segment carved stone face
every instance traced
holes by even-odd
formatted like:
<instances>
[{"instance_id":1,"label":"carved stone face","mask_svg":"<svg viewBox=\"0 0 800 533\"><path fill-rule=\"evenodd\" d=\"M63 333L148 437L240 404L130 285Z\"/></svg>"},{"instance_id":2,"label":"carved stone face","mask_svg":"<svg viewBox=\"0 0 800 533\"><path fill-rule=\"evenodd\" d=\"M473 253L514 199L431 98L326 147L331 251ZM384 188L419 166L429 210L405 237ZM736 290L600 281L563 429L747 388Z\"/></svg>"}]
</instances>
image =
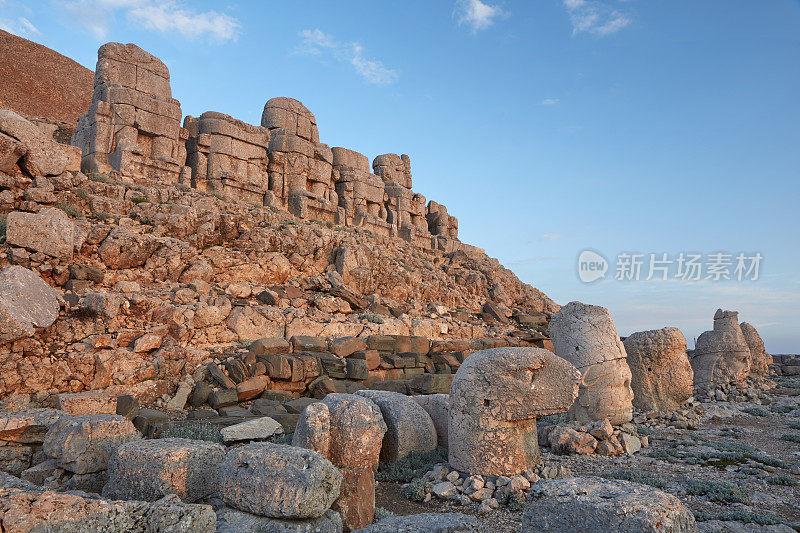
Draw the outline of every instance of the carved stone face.
<instances>
[{"instance_id":1,"label":"carved stone face","mask_svg":"<svg viewBox=\"0 0 800 533\"><path fill-rule=\"evenodd\" d=\"M632 404L631 373L626 361L625 347L620 340L608 310L602 307L575 302L570 302L554 315L549 326L556 354L574 364L583 376L578 399L570 412L570 417L582 423L609 418L612 424L620 424L632 420Z\"/></svg>"},{"instance_id":2,"label":"carved stone face","mask_svg":"<svg viewBox=\"0 0 800 533\"><path fill-rule=\"evenodd\" d=\"M577 396L578 372L572 365L546 350L535 348L496 348L473 353L462 364L453 381L450 398L449 461L454 468L471 474L492 475L516 474L534 466L539 459L535 419L539 416L566 411Z\"/></svg>"},{"instance_id":3,"label":"carved stone face","mask_svg":"<svg viewBox=\"0 0 800 533\"><path fill-rule=\"evenodd\" d=\"M632 409L633 391L631 387L631 372L625 359L618 359L587 367L584 372L582 382L580 386L578 398L570 410L572 418L582 423L607 418L614 425L622 424L631 420L633 414Z\"/></svg>"}]
</instances>

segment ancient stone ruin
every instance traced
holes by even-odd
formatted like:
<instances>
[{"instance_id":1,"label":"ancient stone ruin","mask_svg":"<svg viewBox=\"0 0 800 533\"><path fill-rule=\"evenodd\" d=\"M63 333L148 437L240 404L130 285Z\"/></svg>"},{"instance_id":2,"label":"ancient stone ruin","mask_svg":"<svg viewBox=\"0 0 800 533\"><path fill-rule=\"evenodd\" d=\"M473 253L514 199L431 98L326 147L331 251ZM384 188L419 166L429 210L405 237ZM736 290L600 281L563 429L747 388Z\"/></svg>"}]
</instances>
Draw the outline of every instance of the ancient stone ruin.
<instances>
[{"instance_id":1,"label":"ancient stone ruin","mask_svg":"<svg viewBox=\"0 0 800 533\"><path fill-rule=\"evenodd\" d=\"M152 179L170 183L178 182L185 173L187 131L180 126L182 115L179 101L172 98L169 71L162 62L133 44L108 43L99 48L95 74L92 104L88 112L80 118L72 143L82 149L81 169L86 173L116 171L128 176Z\"/></svg>"},{"instance_id":2,"label":"ancient stone ruin","mask_svg":"<svg viewBox=\"0 0 800 533\"><path fill-rule=\"evenodd\" d=\"M329 146L321 142L315 117L300 101L284 97L272 98L265 104L260 127L250 125L222 113L208 111L197 118L186 116L181 127L182 114L179 101L172 98L169 71L161 61L132 44L109 43L99 48L91 109L80 118L72 143L82 149L81 170L87 174L115 172L135 178L182 184L237 200L284 210L299 218L365 228L382 235L401 238L422 248L452 251L466 246L458 241L458 223L441 204L426 201L425 197L412 191L411 162L408 155L387 154L376 156L371 166L367 157L349 149Z\"/></svg>"},{"instance_id":3,"label":"ancient stone ruin","mask_svg":"<svg viewBox=\"0 0 800 533\"><path fill-rule=\"evenodd\" d=\"M797 470L793 456L799 410L793 376L800 375L800 357L768 354L759 333L732 311L716 311L714 326L687 355L686 339L677 328L655 329L620 338L607 308L574 302L561 307L482 252L458 241L458 222L445 207L412 191L411 157L390 153L370 159L352 150L323 144L314 114L294 98L270 98L256 127L219 112L183 117L163 63L135 46L110 43L100 48L91 107L80 119L71 147L55 142L53 129L0 109L0 529L7 531L319 532L636 531L696 532L694 508L709 530L741 531L757 521L778 532L788 519L755 513L759 505L791 517ZM402 517L409 499L429 512ZM747 443L757 434L759 449Z\"/></svg>"}]
</instances>

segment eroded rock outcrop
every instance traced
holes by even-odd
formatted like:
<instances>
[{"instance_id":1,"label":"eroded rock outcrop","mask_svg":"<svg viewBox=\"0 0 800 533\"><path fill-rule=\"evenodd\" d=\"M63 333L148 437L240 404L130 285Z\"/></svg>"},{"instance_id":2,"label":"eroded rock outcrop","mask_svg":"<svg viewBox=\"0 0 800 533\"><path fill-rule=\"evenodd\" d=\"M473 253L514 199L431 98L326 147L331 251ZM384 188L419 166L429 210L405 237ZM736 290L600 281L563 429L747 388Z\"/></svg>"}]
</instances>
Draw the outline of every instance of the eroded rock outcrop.
<instances>
[{"instance_id":1,"label":"eroded rock outcrop","mask_svg":"<svg viewBox=\"0 0 800 533\"><path fill-rule=\"evenodd\" d=\"M571 301L552 317L549 327L556 354L570 362L581 372L582 380L578 397L569 412L571 418L581 423L601 420L607 417L614 425L629 422L632 418L632 406L631 371L627 364L625 347L619 337L608 310L602 307Z\"/></svg>"},{"instance_id":2,"label":"eroded rock outcrop","mask_svg":"<svg viewBox=\"0 0 800 533\"><path fill-rule=\"evenodd\" d=\"M578 396L579 373L571 364L546 350L535 348L496 348L473 353L463 363L456 374L452 384L450 397L449 448L449 463L454 469L474 475L512 475L532 468L540 461L536 423L536 417L567 411Z\"/></svg>"},{"instance_id":3,"label":"eroded rock outcrop","mask_svg":"<svg viewBox=\"0 0 800 533\"><path fill-rule=\"evenodd\" d=\"M624 342L628 365L632 374L631 387L634 393L633 402L634 407L646 411L666 411L678 409L683 402L693 395L693 371L686 354L686 341L679 329L667 328L634 333L626 338Z\"/></svg>"}]
</instances>

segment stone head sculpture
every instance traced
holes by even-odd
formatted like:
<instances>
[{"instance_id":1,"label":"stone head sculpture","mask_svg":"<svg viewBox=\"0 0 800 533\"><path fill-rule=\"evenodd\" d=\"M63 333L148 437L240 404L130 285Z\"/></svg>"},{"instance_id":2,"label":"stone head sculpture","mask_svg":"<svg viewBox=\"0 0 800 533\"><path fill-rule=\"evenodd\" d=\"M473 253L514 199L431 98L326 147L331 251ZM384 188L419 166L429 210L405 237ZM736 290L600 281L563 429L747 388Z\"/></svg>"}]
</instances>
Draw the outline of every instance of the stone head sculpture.
<instances>
[{"instance_id":1,"label":"stone head sculpture","mask_svg":"<svg viewBox=\"0 0 800 533\"><path fill-rule=\"evenodd\" d=\"M482 475L512 475L531 468L539 462L539 455L536 426L537 417L566 411L577 397L580 375L574 366L545 349L509 347L484 350L471 354L460 367L453 380L450 397L449 446L449 461L451 466L463 472Z\"/></svg>"},{"instance_id":2,"label":"stone head sculpture","mask_svg":"<svg viewBox=\"0 0 800 533\"><path fill-rule=\"evenodd\" d=\"M750 369L750 349L738 321L738 312L718 309L715 314L713 330L702 333L696 342L695 349L690 356L690 361L694 371L695 388L700 394L720 385L740 382L746 378Z\"/></svg>"},{"instance_id":3,"label":"stone head sculpture","mask_svg":"<svg viewBox=\"0 0 800 533\"><path fill-rule=\"evenodd\" d=\"M633 405L639 409L647 411L675 410L693 394L693 371L686 353L686 340L679 329L669 327L661 329L634 333L625 339L624 344L627 354L627 362L632 375L631 385L634 392Z\"/></svg>"},{"instance_id":4,"label":"stone head sculpture","mask_svg":"<svg viewBox=\"0 0 800 533\"><path fill-rule=\"evenodd\" d=\"M583 423L607 418L616 425L630 421L632 417L632 407L633 391L631 387L631 373L627 363L625 348L617 333L608 309L579 302L570 302L554 315L550 322L549 327L556 354L570 362L581 372L582 380L578 397L570 410L570 418Z\"/></svg>"}]
</instances>

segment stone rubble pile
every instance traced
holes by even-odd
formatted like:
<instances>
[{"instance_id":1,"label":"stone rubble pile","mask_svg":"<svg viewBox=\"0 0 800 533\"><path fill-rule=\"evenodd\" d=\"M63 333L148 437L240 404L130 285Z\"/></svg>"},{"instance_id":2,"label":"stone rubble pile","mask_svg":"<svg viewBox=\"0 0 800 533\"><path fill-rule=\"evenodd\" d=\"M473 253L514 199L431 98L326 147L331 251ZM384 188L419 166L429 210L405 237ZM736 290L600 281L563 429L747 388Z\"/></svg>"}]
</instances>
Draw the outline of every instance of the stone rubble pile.
<instances>
[{"instance_id":1,"label":"stone rubble pile","mask_svg":"<svg viewBox=\"0 0 800 533\"><path fill-rule=\"evenodd\" d=\"M550 448L551 452L557 455L587 455L594 454L608 456L613 456L625 454L631 455L640 451L642 447L650 446L648 437L639 435L635 425L631 423L626 423L616 427L611 425L609 418L588 424L579 425L575 422L544 426L539 430L539 444Z\"/></svg>"}]
</instances>

